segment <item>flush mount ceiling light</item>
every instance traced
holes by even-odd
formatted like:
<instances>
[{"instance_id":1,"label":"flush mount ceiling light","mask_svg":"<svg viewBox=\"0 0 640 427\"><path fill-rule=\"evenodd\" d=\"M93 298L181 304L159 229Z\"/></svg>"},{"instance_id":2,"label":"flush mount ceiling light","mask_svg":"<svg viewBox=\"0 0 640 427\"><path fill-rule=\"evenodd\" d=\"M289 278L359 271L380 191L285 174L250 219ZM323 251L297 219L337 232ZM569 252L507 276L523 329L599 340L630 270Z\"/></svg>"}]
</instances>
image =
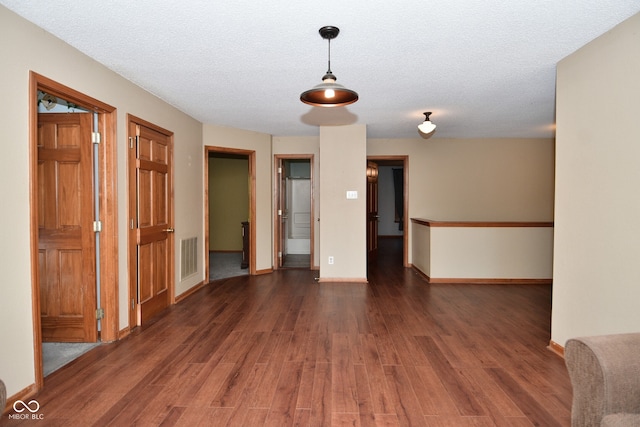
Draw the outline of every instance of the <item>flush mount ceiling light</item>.
<instances>
[{"instance_id":1,"label":"flush mount ceiling light","mask_svg":"<svg viewBox=\"0 0 640 427\"><path fill-rule=\"evenodd\" d=\"M305 103L313 106L326 107L332 107L345 106L353 103L358 100L358 95L355 91L348 89L341 85L336 83L336 76L331 72L330 55L330 41L338 36L339 32L339 28L331 26L320 27L319 32L323 39L328 40L328 70L322 79L322 83L317 85L311 89L304 92L300 95L300 100Z\"/></svg>"},{"instance_id":2,"label":"flush mount ceiling light","mask_svg":"<svg viewBox=\"0 0 640 427\"><path fill-rule=\"evenodd\" d=\"M435 131L436 127L436 125L431 122L430 119L431 112L424 112L425 117L425 121L418 126L419 133L424 137L429 137Z\"/></svg>"}]
</instances>

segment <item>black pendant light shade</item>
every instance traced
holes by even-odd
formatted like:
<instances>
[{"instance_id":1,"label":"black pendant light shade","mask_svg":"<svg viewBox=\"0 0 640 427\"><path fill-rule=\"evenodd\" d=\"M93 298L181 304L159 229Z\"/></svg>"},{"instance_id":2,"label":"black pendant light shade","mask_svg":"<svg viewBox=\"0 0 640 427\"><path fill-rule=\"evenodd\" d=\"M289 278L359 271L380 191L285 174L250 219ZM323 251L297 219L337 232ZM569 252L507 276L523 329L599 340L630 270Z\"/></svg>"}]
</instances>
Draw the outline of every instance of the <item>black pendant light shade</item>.
<instances>
[{"instance_id":1,"label":"black pendant light shade","mask_svg":"<svg viewBox=\"0 0 640 427\"><path fill-rule=\"evenodd\" d=\"M358 95L355 91L348 89L337 83L335 75L332 73L330 63L330 43L331 39L336 38L339 33L339 28L331 26L320 27L319 32L323 39L328 40L329 49L328 70L322 79L322 83L315 86L311 89L304 92L300 95L300 100L305 103L313 106L328 107L332 107L343 106L351 104L358 100Z\"/></svg>"}]
</instances>

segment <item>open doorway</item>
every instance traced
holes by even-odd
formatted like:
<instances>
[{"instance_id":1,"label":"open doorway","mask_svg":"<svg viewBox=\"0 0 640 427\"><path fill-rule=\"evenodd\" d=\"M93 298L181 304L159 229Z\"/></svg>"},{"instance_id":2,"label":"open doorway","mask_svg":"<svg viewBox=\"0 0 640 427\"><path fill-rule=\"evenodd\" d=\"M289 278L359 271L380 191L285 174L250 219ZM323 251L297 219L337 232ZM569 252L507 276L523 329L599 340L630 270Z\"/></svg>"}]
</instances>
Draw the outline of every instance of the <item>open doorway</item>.
<instances>
[{"instance_id":1,"label":"open doorway","mask_svg":"<svg viewBox=\"0 0 640 427\"><path fill-rule=\"evenodd\" d=\"M311 269L313 265L314 232L313 197L313 155L275 155L274 180L275 186L274 221L275 237L274 242L274 269L296 268Z\"/></svg>"},{"instance_id":2,"label":"open doorway","mask_svg":"<svg viewBox=\"0 0 640 427\"><path fill-rule=\"evenodd\" d=\"M255 213L255 151L216 147L205 147L205 219L207 264L206 273L209 281L213 281L242 275L255 274Z\"/></svg>"},{"instance_id":3,"label":"open doorway","mask_svg":"<svg viewBox=\"0 0 640 427\"><path fill-rule=\"evenodd\" d=\"M393 259L402 260L403 267L408 267L408 235L407 231L408 203L408 156L367 156L367 175L368 183L373 180L371 175L375 174L375 185L368 185L367 198L367 222L369 230L375 230L375 235L368 230L368 255L370 262L376 262L380 255L378 249L384 242L385 254L388 254L390 250L403 252Z\"/></svg>"},{"instance_id":4,"label":"open doorway","mask_svg":"<svg viewBox=\"0 0 640 427\"><path fill-rule=\"evenodd\" d=\"M36 388L42 389L44 375L66 363L100 341L112 341L118 338L117 307L117 219L112 212L117 212L114 108L33 72L30 76L31 255L32 269L32 310L33 314ZM43 343L61 344L52 347Z\"/></svg>"}]
</instances>

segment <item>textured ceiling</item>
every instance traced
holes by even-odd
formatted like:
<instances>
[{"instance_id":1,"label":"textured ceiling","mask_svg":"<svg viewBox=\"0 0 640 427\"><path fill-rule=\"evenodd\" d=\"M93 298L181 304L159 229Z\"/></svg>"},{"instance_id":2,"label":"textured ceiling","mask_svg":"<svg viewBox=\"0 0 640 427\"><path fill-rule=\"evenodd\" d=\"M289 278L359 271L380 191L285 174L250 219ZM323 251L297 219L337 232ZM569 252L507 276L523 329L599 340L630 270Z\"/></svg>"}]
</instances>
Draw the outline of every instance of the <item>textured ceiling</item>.
<instances>
[{"instance_id":1,"label":"textured ceiling","mask_svg":"<svg viewBox=\"0 0 640 427\"><path fill-rule=\"evenodd\" d=\"M554 136L555 68L558 61L640 10L640 0L627 0L409 0L401 1L343 0L305 1L283 0L260 1L234 0L62 0L50 1L0 0L2 4L133 82L202 122L279 135L318 135L318 125L366 123L369 138L416 138L423 111L432 111L431 121L438 125L434 138L507 137L550 137ZM321 38L317 30L325 24L340 27L340 35L331 42L331 68L340 83L359 93L359 102L342 108L314 108L299 101L300 93L319 83L327 68L327 42Z\"/></svg>"}]
</instances>

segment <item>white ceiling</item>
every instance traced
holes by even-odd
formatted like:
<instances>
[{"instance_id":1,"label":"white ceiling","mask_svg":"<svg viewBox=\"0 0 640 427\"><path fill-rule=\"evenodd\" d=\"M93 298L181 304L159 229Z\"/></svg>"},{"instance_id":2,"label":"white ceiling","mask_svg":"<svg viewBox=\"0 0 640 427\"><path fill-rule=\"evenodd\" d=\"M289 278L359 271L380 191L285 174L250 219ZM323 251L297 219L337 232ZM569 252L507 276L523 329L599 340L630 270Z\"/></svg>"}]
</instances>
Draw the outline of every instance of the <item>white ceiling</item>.
<instances>
[{"instance_id":1,"label":"white ceiling","mask_svg":"<svg viewBox=\"0 0 640 427\"><path fill-rule=\"evenodd\" d=\"M374 138L417 138L417 126L424 118L421 112L432 111L431 121L438 125L434 138L509 137L550 137L554 136L555 68L558 61L640 10L640 0L407 0L401 1L353 0L294 1L216 0L0 0L2 4L133 82L202 122L284 136L318 134L318 125L366 123L368 136ZM327 70L327 41L322 39L317 30L325 24L340 27L340 35L331 42L331 68L340 83L359 93L359 102L342 108L315 108L299 102L299 94L317 84Z\"/></svg>"}]
</instances>

